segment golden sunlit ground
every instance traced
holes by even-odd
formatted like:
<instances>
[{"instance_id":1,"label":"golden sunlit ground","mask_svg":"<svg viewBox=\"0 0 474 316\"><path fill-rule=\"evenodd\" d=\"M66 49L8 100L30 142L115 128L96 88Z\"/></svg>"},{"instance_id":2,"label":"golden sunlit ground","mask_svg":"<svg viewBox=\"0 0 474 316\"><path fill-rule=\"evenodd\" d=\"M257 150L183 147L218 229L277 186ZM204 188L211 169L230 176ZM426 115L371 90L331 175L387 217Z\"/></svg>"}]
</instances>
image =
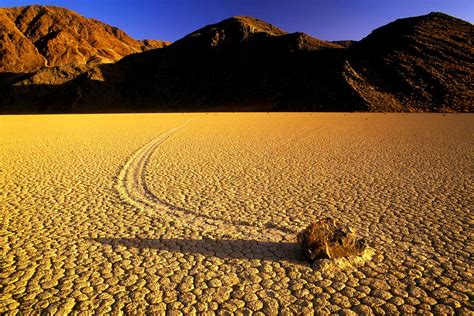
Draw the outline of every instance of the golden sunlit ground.
<instances>
[{"instance_id":1,"label":"golden sunlit ground","mask_svg":"<svg viewBox=\"0 0 474 316\"><path fill-rule=\"evenodd\" d=\"M472 214L474 126L474 115L410 114L252 113L246 114L152 114L0 116L0 210L1 214L0 313L47 312L61 314L73 311L98 313L123 312L133 314L154 313L175 310L185 313L224 310L273 314L284 311L300 314L318 311L345 315L395 313L439 314L468 313L474 309L470 296L474 291L472 271ZM312 266L304 261L294 243L296 233L313 221L326 216L334 217L356 228L375 250L372 259L353 266L341 266L329 260L323 265Z\"/></svg>"}]
</instances>

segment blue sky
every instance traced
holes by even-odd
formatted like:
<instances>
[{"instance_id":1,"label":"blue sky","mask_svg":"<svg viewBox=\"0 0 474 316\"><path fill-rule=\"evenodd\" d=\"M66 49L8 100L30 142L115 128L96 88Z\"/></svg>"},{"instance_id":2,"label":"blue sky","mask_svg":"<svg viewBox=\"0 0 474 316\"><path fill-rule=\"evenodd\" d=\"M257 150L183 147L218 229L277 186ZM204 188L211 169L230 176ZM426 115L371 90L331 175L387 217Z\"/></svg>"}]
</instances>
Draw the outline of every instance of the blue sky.
<instances>
[{"instance_id":1,"label":"blue sky","mask_svg":"<svg viewBox=\"0 0 474 316\"><path fill-rule=\"evenodd\" d=\"M40 0L33 1L23 0L0 0L0 7L8 7L35 4L62 6L75 11L84 16L91 17L120 28L136 39L158 39L174 41L205 25L215 23L231 16L242 15L249 15L263 19L289 32L301 31L324 40L361 39L374 29L398 18L426 14L432 11L440 11L474 23L474 0L326 0L322 1L316 0L189 0Z\"/></svg>"}]
</instances>

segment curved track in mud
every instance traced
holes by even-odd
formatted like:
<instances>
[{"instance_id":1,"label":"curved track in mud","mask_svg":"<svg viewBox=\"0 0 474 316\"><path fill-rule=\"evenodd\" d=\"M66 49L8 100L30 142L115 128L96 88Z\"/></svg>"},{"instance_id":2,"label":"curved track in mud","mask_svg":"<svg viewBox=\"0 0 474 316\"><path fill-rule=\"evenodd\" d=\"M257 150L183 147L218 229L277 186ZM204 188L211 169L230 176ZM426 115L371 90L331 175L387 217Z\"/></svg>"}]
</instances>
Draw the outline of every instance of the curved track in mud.
<instances>
[{"instance_id":1,"label":"curved track in mud","mask_svg":"<svg viewBox=\"0 0 474 316\"><path fill-rule=\"evenodd\" d=\"M186 126L190 120L162 134L142 147L132 155L119 172L117 188L122 198L126 201L140 209L158 211L163 218L170 221L177 221L188 227L197 227L205 233L221 235L231 234L248 238L253 237L268 238L275 240L289 239L288 233L293 233L292 230L269 223L254 224L243 221L229 221L201 214L197 211L176 206L165 201L154 195L148 187L145 179L147 166L151 156L159 147L164 142L176 132Z\"/></svg>"},{"instance_id":2,"label":"curved track in mud","mask_svg":"<svg viewBox=\"0 0 474 316\"><path fill-rule=\"evenodd\" d=\"M151 156L158 146L168 139L173 134L178 130L186 125L188 122L187 120L185 123L166 132L157 137L134 153L119 172L118 179L118 190L123 198L131 204L141 209L151 208L155 208L159 201L150 191L146 185L145 176L146 167Z\"/></svg>"}]
</instances>

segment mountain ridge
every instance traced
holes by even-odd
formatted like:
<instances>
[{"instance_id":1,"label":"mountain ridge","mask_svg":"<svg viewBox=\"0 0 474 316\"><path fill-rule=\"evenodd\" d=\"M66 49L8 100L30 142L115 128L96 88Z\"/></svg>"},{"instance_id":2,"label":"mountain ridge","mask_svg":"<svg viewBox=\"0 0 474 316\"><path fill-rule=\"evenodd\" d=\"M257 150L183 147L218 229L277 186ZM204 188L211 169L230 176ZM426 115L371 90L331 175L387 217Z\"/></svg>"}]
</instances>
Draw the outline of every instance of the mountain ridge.
<instances>
[{"instance_id":1,"label":"mountain ridge","mask_svg":"<svg viewBox=\"0 0 474 316\"><path fill-rule=\"evenodd\" d=\"M379 28L360 41L323 41L300 32L290 33L262 20L246 16L233 17L204 27L163 48L131 52L113 62L69 63L11 74L0 73L0 113L36 113L168 111L224 111L228 110L273 111L318 111L473 112L472 76L474 72L472 52L473 25L469 23L441 13L432 13L424 16L400 19Z\"/></svg>"}]
</instances>

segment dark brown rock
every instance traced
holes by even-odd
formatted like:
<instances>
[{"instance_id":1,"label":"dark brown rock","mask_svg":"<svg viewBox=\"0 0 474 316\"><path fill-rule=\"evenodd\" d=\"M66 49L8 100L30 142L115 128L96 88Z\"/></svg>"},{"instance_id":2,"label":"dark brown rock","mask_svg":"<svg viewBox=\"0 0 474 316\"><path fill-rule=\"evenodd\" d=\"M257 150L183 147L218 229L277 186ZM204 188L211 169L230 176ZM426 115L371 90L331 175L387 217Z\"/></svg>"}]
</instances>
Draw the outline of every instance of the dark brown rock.
<instances>
[{"instance_id":1,"label":"dark brown rock","mask_svg":"<svg viewBox=\"0 0 474 316\"><path fill-rule=\"evenodd\" d=\"M366 241L358 236L350 227L341 225L331 218L325 218L308 226L304 231L300 232L297 236L298 243L307 259L312 262L318 259L337 258L346 257L356 255L360 255L367 247Z\"/></svg>"}]
</instances>

